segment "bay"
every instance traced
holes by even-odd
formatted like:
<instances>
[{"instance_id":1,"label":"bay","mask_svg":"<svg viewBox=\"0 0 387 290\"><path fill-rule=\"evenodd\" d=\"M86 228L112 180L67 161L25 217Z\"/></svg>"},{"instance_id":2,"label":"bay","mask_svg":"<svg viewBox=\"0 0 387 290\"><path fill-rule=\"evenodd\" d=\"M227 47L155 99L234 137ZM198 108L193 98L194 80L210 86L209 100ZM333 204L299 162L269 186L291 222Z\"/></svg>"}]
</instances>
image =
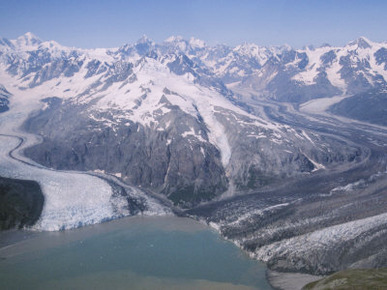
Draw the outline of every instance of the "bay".
<instances>
[{"instance_id":1,"label":"bay","mask_svg":"<svg viewBox=\"0 0 387 290\"><path fill-rule=\"evenodd\" d=\"M223 239L214 231L208 227L191 219L168 216L164 217L132 217L72 230L57 232L37 232L23 231L5 232L0 234L0 289L263 289L272 289L266 279L266 268L264 264L251 259L233 244Z\"/></svg>"}]
</instances>

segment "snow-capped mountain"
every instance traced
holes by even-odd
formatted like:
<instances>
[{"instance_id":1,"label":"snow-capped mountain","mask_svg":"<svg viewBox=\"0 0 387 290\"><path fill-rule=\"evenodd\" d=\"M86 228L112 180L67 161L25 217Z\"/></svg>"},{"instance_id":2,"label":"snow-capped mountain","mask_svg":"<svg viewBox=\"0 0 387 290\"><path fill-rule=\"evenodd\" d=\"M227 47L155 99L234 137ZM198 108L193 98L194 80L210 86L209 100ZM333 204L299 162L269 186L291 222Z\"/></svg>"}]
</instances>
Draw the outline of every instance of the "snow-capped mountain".
<instances>
[{"instance_id":1,"label":"snow-capped mountain","mask_svg":"<svg viewBox=\"0 0 387 290\"><path fill-rule=\"evenodd\" d=\"M255 95L269 96L279 100L291 101L301 103L307 99L319 97L329 97L339 94L353 94L363 92L371 88L382 86L386 84L387 72L387 44L373 42L363 37L349 43L343 47L332 47L327 45L317 48L307 47L303 49L295 50L288 46L276 47L261 47L255 44L246 43L233 48L225 45L209 46L200 40L192 38L188 41L180 37L170 37L160 44L156 44L145 36L134 44L128 44L116 49L104 49L86 50L64 47L53 41L43 42L31 33L27 33L15 40L0 39L3 63L10 65L7 69L9 73L18 74L22 71L24 75L41 68L45 64L52 61L66 60L66 63L57 63L55 68L57 72L61 71L67 76L74 70L83 65L82 61L86 57L109 63L119 60L124 61L132 60L137 57L149 57L158 59L164 56L179 56L175 61L167 60L171 66L176 66L175 74L179 68L181 73L189 71L200 78L209 76L238 91L254 91ZM90 62L89 67L95 69L95 64ZM73 62L76 58L78 63Z\"/></svg>"},{"instance_id":2,"label":"snow-capped mountain","mask_svg":"<svg viewBox=\"0 0 387 290\"><path fill-rule=\"evenodd\" d=\"M63 47L53 41L43 42L29 33L15 40L2 40L1 52L2 82L17 99L17 91L27 91L42 103L42 110L25 124L27 129L43 136L44 142L25 151L27 155L44 165L61 169L100 170L121 175L127 181L133 184L143 186L167 195L174 202L188 207L222 194L227 194L279 182L284 178L315 171L334 164L339 160L355 161L357 149L344 146L334 150L316 134L271 121L246 111L244 106L238 106L237 97L225 86L216 64L209 66L210 58L231 67L244 67L246 75L258 69L265 69L275 53L290 54L295 58L305 54L297 52L291 53L288 48L262 50L256 45L243 45L223 52L221 47L210 48L197 39L186 41L178 37L167 39L163 44L157 44L144 37L134 44L112 49L101 49L87 50ZM51 130L59 126L63 130Z\"/></svg>"},{"instance_id":3,"label":"snow-capped mountain","mask_svg":"<svg viewBox=\"0 0 387 290\"><path fill-rule=\"evenodd\" d=\"M307 48L300 50L288 49L275 53L259 66L253 62L249 62L249 67L256 69L251 73L241 73L229 83L230 87L242 91L247 91L257 96L271 97L281 101L289 101L297 103L301 103L309 99L323 97L330 97L343 94L354 94L385 85L387 80L386 61L386 44L371 42L363 37L343 47L334 47L326 46L314 49ZM260 59L255 57L256 61Z\"/></svg>"},{"instance_id":4,"label":"snow-capped mountain","mask_svg":"<svg viewBox=\"0 0 387 290\"><path fill-rule=\"evenodd\" d=\"M261 47L255 44L243 44L234 48L223 45L213 47L207 46L201 41L199 46L192 46L193 41L187 41L179 37L172 37L159 47L170 52L182 52L197 64L206 68L230 88L238 92L249 92L253 95L258 96L271 97L278 100L300 103L312 98L361 93L372 88L385 86L387 81L387 68L386 63L387 44L373 42L363 37L349 43L343 47L333 47L326 45L318 48L308 47L304 49L295 50L288 46L276 47Z\"/></svg>"}]
</instances>

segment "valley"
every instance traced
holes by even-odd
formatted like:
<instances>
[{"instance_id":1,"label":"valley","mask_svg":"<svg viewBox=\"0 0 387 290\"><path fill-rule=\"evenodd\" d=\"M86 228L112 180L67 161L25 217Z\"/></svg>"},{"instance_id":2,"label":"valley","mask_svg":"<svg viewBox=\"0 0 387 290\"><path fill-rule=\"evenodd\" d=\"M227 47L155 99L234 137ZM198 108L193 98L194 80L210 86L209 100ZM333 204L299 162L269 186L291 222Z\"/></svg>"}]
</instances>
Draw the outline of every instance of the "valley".
<instances>
[{"instance_id":1,"label":"valley","mask_svg":"<svg viewBox=\"0 0 387 290\"><path fill-rule=\"evenodd\" d=\"M384 266L386 251L383 245L386 236L385 211L387 198L386 165L386 132L382 127L362 124L360 130L357 123L344 123L332 116L322 115L308 115L298 112L289 112L286 108L279 106L277 111L273 105L268 111L274 120L280 119L287 124L303 128L313 128L319 133L353 145L357 145L363 153L364 159L352 166L338 168L334 170L315 172L302 178L289 182L284 186L264 191L259 191L189 210L194 216L198 215L214 226L223 235L247 251L253 257L266 261L271 269L287 272L292 271L323 275L351 267L379 267ZM344 247L351 249L347 252Z\"/></svg>"}]
</instances>

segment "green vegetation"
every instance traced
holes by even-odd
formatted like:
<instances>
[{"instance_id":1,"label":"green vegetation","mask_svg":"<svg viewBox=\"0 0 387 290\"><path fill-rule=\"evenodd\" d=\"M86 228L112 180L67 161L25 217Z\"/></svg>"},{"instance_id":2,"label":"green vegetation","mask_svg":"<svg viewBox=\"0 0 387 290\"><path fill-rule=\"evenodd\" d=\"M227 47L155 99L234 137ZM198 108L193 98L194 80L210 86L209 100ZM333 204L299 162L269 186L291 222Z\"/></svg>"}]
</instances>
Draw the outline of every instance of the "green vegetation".
<instances>
[{"instance_id":1,"label":"green vegetation","mask_svg":"<svg viewBox=\"0 0 387 290\"><path fill-rule=\"evenodd\" d=\"M322 290L331 289L340 290L349 289L354 290L373 289L378 290L387 289L387 268L380 268L378 269L354 269L341 271L333 274L320 280L310 283L303 287L303 290Z\"/></svg>"},{"instance_id":2,"label":"green vegetation","mask_svg":"<svg viewBox=\"0 0 387 290\"><path fill-rule=\"evenodd\" d=\"M21 228L24 226L32 226L39 218L43 208L44 198L38 183L34 181L20 180L6 178L0 177L0 230L4 230L14 228Z\"/></svg>"}]
</instances>

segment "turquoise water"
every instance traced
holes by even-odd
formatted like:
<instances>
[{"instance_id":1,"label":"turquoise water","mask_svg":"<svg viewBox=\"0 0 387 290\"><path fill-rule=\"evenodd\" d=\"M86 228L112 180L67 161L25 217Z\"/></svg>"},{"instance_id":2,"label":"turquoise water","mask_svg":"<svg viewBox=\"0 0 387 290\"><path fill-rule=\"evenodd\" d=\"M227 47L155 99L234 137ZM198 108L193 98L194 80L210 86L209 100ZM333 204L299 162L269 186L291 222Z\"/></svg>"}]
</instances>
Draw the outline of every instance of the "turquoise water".
<instances>
[{"instance_id":1,"label":"turquoise water","mask_svg":"<svg viewBox=\"0 0 387 290\"><path fill-rule=\"evenodd\" d=\"M221 239L218 234L193 220L173 217L136 217L111 222L70 231L34 234L26 239L5 246L3 236L3 245L0 249L0 289L271 289L265 278L265 265L250 259L234 245Z\"/></svg>"}]
</instances>

